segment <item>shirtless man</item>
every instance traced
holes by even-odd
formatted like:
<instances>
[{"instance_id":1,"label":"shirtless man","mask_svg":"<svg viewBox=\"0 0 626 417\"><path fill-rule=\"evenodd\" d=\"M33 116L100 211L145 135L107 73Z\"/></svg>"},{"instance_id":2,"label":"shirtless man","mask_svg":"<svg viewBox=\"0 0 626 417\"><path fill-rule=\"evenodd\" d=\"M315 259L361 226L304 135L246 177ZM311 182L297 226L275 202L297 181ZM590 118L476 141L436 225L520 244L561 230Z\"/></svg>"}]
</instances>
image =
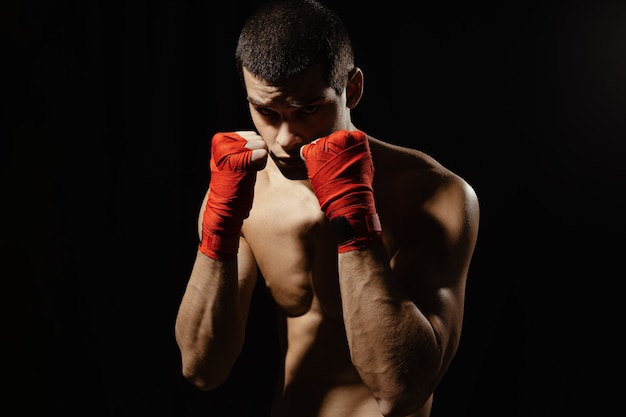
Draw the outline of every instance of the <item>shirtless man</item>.
<instances>
[{"instance_id":1,"label":"shirtless man","mask_svg":"<svg viewBox=\"0 0 626 417\"><path fill-rule=\"evenodd\" d=\"M351 110L356 107L363 93L363 72L355 66L352 47L339 18L325 7L311 0L287 0L262 8L248 20L241 33L236 54L256 131L217 133L212 140L211 179L199 218L199 250L176 318L176 338L181 351L183 375L200 390L211 390L225 382L242 348L252 295L257 281L262 279L278 307L278 323L282 346L280 382L273 404L272 417L336 417L429 416L434 392L456 353L461 334L466 280L478 233L479 207L476 195L468 183L423 152L391 144L364 134L351 122Z\"/></svg>"}]
</instances>

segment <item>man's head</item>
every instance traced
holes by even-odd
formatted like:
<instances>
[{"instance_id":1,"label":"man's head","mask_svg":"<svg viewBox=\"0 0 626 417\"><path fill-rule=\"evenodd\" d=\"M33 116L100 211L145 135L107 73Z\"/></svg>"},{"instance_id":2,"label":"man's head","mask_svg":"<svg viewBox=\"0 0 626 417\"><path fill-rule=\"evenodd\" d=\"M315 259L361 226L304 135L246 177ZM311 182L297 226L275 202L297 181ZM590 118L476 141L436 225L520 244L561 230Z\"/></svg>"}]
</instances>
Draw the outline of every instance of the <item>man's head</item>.
<instances>
[{"instance_id":1,"label":"man's head","mask_svg":"<svg viewBox=\"0 0 626 417\"><path fill-rule=\"evenodd\" d=\"M361 70L354 65L353 51L345 29L340 19L327 8L312 0L271 0L250 17L241 33L236 55L242 80L246 91L251 117L257 131L265 142L272 161L285 177L292 179L307 179L307 169L298 151L304 144L342 129L353 129L350 112L359 102L363 89L363 75Z\"/></svg>"},{"instance_id":2,"label":"man's head","mask_svg":"<svg viewBox=\"0 0 626 417\"><path fill-rule=\"evenodd\" d=\"M339 95L345 87L349 76L354 67L354 58L352 46L347 32L340 18L325 6L313 0L273 0L263 5L249 18L241 31L236 51L236 62L241 76L244 67L251 73L271 83L279 83L310 68L317 63L321 64L329 84Z\"/></svg>"}]
</instances>

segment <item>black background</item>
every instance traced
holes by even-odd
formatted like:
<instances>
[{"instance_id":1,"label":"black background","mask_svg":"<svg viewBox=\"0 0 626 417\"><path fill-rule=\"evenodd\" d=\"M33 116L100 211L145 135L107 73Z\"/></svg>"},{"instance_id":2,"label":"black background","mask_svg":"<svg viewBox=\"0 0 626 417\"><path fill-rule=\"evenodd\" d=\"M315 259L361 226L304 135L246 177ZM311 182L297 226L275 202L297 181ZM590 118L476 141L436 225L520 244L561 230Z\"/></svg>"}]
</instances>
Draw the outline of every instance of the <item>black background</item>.
<instances>
[{"instance_id":1,"label":"black background","mask_svg":"<svg viewBox=\"0 0 626 417\"><path fill-rule=\"evenodd\" d=\"M182 379L173 330L176 311L195 255L197 211L207 185L208 139L217 131L252 128L232 60L238 29L258 2L150 1L111 2L54 0L3 2L1 17L3 75L2 92L2 284L5 407L14 415L77 416L262 416L272 384L274 358L266 332L272 309L266 298L257 300L251 321L262 329L252 334L230 383L213 393L199 393ZM620 386L604 382L620 376L619 313L623 250L624 141L626 132L626 6L623 2L514 1L462 2L328 2L344 19L354 39L358 64L365 73L365 95L353 115L356 126L379 138L426 151L471 182L481 199L481 230L467 286L466 320L459 352L438 391L432 417L602 415Z\"/></svg>"}]
</instances>

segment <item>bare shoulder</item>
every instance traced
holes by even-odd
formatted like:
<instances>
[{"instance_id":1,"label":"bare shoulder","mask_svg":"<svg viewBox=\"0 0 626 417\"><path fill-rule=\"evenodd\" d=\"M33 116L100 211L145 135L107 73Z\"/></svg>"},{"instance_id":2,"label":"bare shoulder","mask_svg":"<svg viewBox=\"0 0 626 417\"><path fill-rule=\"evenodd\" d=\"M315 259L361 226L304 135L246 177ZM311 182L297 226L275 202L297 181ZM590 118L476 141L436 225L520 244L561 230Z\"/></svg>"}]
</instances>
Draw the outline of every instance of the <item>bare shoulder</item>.
<instances>
[{"instance_id":1,"label":"bare shoulder","mask_svg":"<svg viewBox=\"0 0 626 417\"><path fill-rule=\"evenodd\" d=\"M370 145L375 168L375 178L380 188L391 191L391 195L384 193L394 201L393 195L398 194L410 207L415 208L414 204L424 207L435 207L446 202L455 206L472 210L478 210L478 200L475 190L465 179L447 168L441 163L429 155L419 150L391 144L370 137Z\"/></svg>"},{"instance_id":2,"label":"bare shoulder","mask_svg":"<svg viewBox=\"0 0 626 417\"><path fill-rule=\"evenodd\" d=\"M398 249L410 247L412 254L427 257L431 263L440 260L442 264L448 264L451 259L459 260L457 272L465 270L469 263L477 237L479 220L479 204L476 192L465 179L448 169L441 163L425 153L418 150L391 144L370 137L370 146L375 169L374 188L376 203L391 252L396 253Z\"/></svg>"}]
</instances>

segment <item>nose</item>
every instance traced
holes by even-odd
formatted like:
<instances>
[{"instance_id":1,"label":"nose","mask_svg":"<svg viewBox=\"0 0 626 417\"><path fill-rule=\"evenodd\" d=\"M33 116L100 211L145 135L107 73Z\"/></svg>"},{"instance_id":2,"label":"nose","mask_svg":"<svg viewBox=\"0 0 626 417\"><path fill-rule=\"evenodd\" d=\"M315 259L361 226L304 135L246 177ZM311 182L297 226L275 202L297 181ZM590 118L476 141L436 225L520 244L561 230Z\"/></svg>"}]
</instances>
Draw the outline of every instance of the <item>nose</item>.
<instances>
[{"instance_id":1,"label":"nose","mask_svg":"<svg viewBox=\"0 0 626 417\"><path fill-rule=\"evenodd\" d=\"M276 142L281 148L287 152L291 152L297 150L304 142L301 136L295 132L292 124L288 122L284 121L280 126L277 133Z\"/></svg>"}]
</instances>

